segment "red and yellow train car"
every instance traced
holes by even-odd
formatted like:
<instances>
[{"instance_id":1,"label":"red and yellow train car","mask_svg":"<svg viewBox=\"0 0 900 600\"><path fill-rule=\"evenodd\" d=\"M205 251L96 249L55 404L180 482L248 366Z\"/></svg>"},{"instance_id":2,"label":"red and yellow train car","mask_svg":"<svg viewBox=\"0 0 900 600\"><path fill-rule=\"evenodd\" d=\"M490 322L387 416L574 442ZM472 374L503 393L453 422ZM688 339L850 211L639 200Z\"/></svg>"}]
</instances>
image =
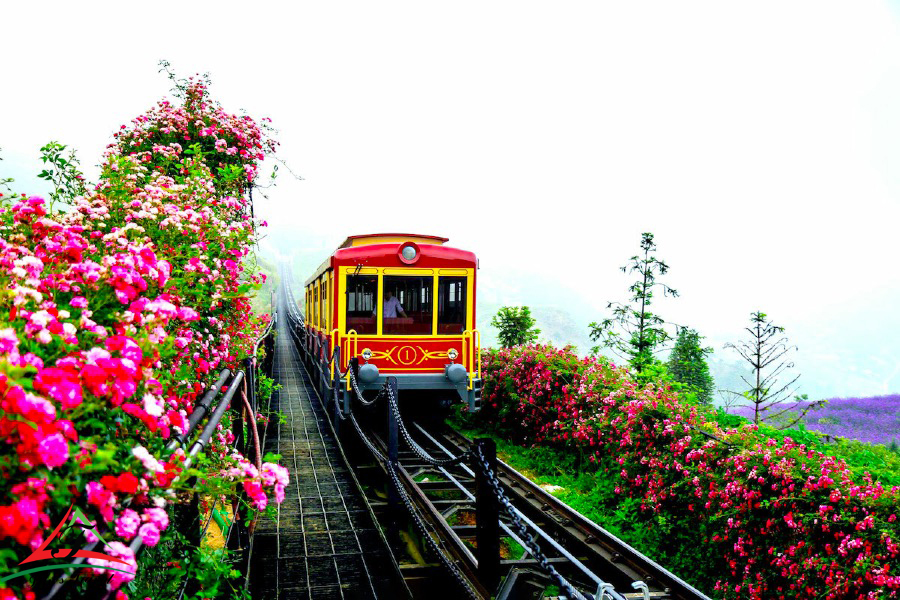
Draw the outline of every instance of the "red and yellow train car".
<instances>
[{"instance_id":1,"label":"red and yellow train car","mask_svg":"<svg viewBox=\"0 0 900 600\"><path fill-rule=\"evenodd\" d=\"M384 233L349 237L315 272L305 283L305 321L308 349L318 360L322 375L327 377L334 373L328 365L335 348L340 348L342 368L355 356L364 367L360 372L360 388L379 389L387 375L397 376L400 392L422 391L446 400L458 397L469 404L470 410L477 410L480 399L480 338L476 325L476 287L477 257L471 252L446 246L447 238L425 235Z\"/></svg>"}]
</instances>

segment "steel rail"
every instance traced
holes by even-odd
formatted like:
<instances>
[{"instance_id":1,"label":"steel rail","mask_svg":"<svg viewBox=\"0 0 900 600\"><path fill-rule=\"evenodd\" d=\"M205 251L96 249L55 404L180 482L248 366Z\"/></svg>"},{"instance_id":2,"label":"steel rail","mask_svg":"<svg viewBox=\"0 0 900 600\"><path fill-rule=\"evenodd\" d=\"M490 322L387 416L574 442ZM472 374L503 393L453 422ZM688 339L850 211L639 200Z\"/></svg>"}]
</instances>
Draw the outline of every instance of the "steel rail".
<instances>
[{"instance_id":1,"label":"steel rail","mask_svg":"<svg viewBox=\"0 0 900 600\"><path fill-rule=\"evenodd\" d=\"M561 531L565 531L568 537L579 543L604 562L615 567L624 575L636 581L652 582L652 586L658 587L671 598L679 600L708 600L712 599L602 527L598 525L539 486L508 464L498 459L498 477L508 490L530 506L534 512L546 513L551 512L559 516L557 523ZM446 443L457 446L449 450L459 452L472 447L472 442L454 429L444 435ZM424 432L420 425L416 424L417 428Z\"/></svg>"}]
</instances>

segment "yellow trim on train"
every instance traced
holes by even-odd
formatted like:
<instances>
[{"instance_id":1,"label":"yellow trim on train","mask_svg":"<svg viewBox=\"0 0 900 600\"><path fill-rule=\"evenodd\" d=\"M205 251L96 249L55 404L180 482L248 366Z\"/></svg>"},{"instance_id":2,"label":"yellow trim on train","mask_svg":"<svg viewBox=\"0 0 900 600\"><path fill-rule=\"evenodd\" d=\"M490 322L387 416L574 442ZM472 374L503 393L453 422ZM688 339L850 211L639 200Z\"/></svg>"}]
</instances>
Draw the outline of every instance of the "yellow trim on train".
<instances>
[{"instance_id":1,"label":"yellow trim on train","mask_svg":"<svg viewBox=\"0 0 900 600\"><path fill-rule=\"evenodd\" d=\"M439 276L466 276L466 320L464 330L472 327L474 307L473 289L475 269L441 269L437 275L434 269L383 267L364 267L360 269L350 266L343 266L338 269L338 279L341 292L338 299L337 328L341 332L346 331L346 303L347 275L377 275L377 299L383 298L383 276L388 275L399 275L412 276L433 275L433 290L437 290ZM383 331L382 311L376 311L376 334L366 334L366 337L376 337L380 339L389 339L393 337L401 337L405 339L442 339L458 337L462 334L443 334L399 336L395 334L384 336ZM436 292L432 296L432 310L433 316L432 331L437 331L438 305L438 298ZM329 306L329 314L333 314L333 306ZM333 272L331 276L333 282Z\"/></svg>"}]
</instances>

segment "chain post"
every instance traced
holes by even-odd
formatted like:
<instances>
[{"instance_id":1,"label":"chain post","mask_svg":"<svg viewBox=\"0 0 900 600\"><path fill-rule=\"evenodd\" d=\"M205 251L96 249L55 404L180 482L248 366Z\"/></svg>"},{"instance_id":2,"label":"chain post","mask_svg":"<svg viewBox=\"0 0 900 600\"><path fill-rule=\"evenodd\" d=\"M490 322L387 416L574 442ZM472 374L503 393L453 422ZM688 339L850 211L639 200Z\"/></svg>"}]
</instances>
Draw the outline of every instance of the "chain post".
<instances>
[{"instance_id":1,"label":"chain post","mask_svg":"<svg viewBox=\"0 0 900 600\"><path fill-rule=\"evenodd\" d=\"M387 413L388 439L388 469L393 471L399 468L398 453L399 455L399 425L397 417L394 410L392 410L390 399L397 397L397 379L390 375L385 382L389 398L386 408ZM389 487L389 520L390 528L393 532L397 531L399 519L400 503L397 491L393 487Z\"/></svg>"},{"instance_id":2,"label":"chain post","mask_svg":"<svg viewBox=\"0 0 900 600\"><path fill-rule=\"evenodd\" d=\"M358 380L359 370L360 366L359 365L359 357L352 357L349 361L348 370L352 372L354 379Z\"/></svg>"},{"instance_id":3,"label":"chain post","mask_svg":"<svg viewBox=\"0 0 900 600\"><path fill-rule=\"evenodd\" d=\"M478 555L478 575L481 582L489 591L496 590L501 578L500 567L500 551L499 502L493 491L490 481L483 469L476 469L476 539ZM474 440L476 451L482 457L487 468L493 473L497 473L496 443L490 438L478 438Z\"/></svg>"},{"instance_id":4,"label":"chain post","mask_svg":"<svg viewBox=\"0 0 900 600\"><path fill-rule=\"evenodd\" d=\"M339 346L334 349L334 353L332 357L333 374L332 381L332 390L334 413L334 420L333 418L335 433L336 437L340 438L340 424L341 410L339 400L341 389L341 375L340 371L341 359L341 352Z\"/></svg>"}]
</instances>

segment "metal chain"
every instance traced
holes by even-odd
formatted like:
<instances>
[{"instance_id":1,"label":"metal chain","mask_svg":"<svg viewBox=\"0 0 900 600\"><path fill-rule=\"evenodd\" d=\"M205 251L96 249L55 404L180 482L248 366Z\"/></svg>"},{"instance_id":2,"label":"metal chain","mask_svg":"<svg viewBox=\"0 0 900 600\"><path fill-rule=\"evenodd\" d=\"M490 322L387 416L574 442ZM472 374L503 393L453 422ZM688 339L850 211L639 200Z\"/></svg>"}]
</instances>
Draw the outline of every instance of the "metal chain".
<instances>
[{"instance_id":1,"label":"metal chain","mask_svg":"<svg viewBox=\"0 0 900 600\"><path fill-rule=\"evenodd\" d=\"M555 568L549 561L547 557L536 543L533 536L524 524L503 491L500 483L480 449L477 446L474 455L477 459L476 463L486 478L494 493L499 503L507 512L520 538L525 542L526 548L538 562L541 567L564 589L569 596L581 600L587 600L593 596L587 596L574 588Z\"/></svg>"},{"instance_id":2,"label":"metal chain","mask_svg":"<svg viewBox=\"0 0 900 600\"><path fill-rule=\"evenodd\" d=\"M333 394L333 399L335 406L336 412L338 416L341 421L344 421L348 418L344 414L337 394Z\"/></svg>"},{"instance_id":3,"label":"metal chain","mask_svg":"<svg viewBox=\"0 0 900 600\"><path fill-rule=\"evenodd\" d=\"M423 460L432 465L442 467L455 465L466 460L470 453L468 452L455 457L452 456L447 459L435 459L416 442L413 440L402 419L397 401L390 386L388 392L389 407L393 414L398 424L398 428L407 444L413 451L417 455Z\"/></svg>"},{"instance_id":4,"label":"metal chain","mask_svg":"<svg viewBox=\"0 0 900 600\"><path fill-rule=\"evenodd\" d=\"M412 517L414 522L431 548L454 577L467 592L470 598L474 600L480 600L479 596L472 588L468 581L458 568L444 553L431 536L425 524L422 520L408 495L402 485L396 472L397 465L388 460L385 456L369 439L356 419L355 415L351 410L349 417L360 438L377 460L386 465L389 474L393 485L397 491L407 510Z\"/></svg>"},{"instance_id":5,"label":"metal chain","mask_svg":"<svg viewBox=\"0 0 900 600\"><path fill-rule=\"evenodd\" d=\"M397 492L411 516L416 526L431 549L436 554L443 565L466 592L469 598L476 600L480 600L480 596L471 585L469 581L457 566L444 552L432 537L425 523L421 518L399 479L397 472L397 465L389 460L387 464L391 480Z\"/></svg>"},{"instance_id":6,"label":"metal chain","mask_svg":"<svg viewBox=\"0 0 900 600\"><path fill-rule=\"evenodd\" d=\"M348 369L348 374L351 384L351 386L354 391L359 402L365 406L370 406L376 402L385 395L387 387L387 381L379 392L377 396L371 400L366 400L359 389L353 369Z\"/></svg>"}]
</instances>

